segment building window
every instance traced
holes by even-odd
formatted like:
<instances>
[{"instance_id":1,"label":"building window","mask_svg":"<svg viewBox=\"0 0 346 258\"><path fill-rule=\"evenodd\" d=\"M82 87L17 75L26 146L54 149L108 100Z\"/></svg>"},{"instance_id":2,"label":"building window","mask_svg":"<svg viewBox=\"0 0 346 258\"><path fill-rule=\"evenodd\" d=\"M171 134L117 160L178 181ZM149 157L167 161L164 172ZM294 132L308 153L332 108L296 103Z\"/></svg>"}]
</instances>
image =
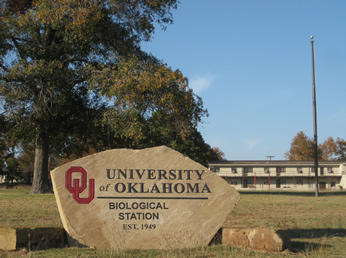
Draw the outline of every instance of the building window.
<instances>
[{"instance_id":1,"label":"building window","mask_svg":"<svg viewBox=\"0 0 346 258\"><path fill-rule=\"evenodd\" d=\"M214 172L220 172L220 168L219 167L215 167L214 170Z\"/></svg>"},{"instance_id":2,"label":"building window","mask_svg":"<svg viewBox=\"0 0 346 258\"><path fill-rule=\"evenodd\" d=\"M280 182L281 185L286 185L286 180L285 179L281 179Z\"/></svg>"},{"instance_id":3,"label":"building window","mask_svg":"<svg viewBox=\"0 0 346 258\"><path fill-rule=\"evenodd\" d=\"M280 167L279 170L281 173L286 172L286 168L284 167Z\"/></svg>"},{"instance_id":4,"label":"building window","mask_svg":"<svg viewBox=\"0 0 346 258\"><path fill-rule=\"evenodd\" d=\"M253 172L253 168L251 167L244 167L243 170L244 173L252 173Z\"/></svg>"},{"instance_id":5,"label":"building window","mask_svg":"<svg viewBox=\"0 0 346 258\"><path fill-rule=\"evenodd\" d=\"M269 173L269 167L264 167L264 171L265 173Z\"/></svg>"},{"instance_id":6,"label":"building window","mask_svg":"<svg viewBox=\"0 0 346 258\"><path fill-rule=\"evenodd\" d=\"M333 168L331 167L327 167L327 172L329 173L333 173Z\"/></svg>"},{"instance_id":7,"label":"building window","mask_svg":"<svg viewBox=\"0 0 346 258\"><path fill-rule=\"evenodd\" d=\"M237 180L232 180L231 183L231 185L237 185Z\"/></svg>"},{"instance_id":8,"label":"building window","mask_svg":"<svg viewBox=\"0 0 346 258\"><path fill-rule=\"evenodd\" d=\"M303 185L303 179L297 179L297 185Z\"/></svg>"},{"instance_id":9,"label":"building window","mask_svg":"<svg viewBox=\"0 0 346 258\"><path fill-rule=\"evenodd\" d=\"M331 182L331 187L335 187L336 185L336 183L335 182Z\"/></svg>"},{"instance_id":10,"label":"building window","mask_svg":"<svg viewBox=\"0 0 346 258\"><path fill-rule=\"evenodd\" d=\"M232 168L232 173L237 173L237 168Z\"/></svg>"},{"instance_id":11,"label":"building window","mask_svg":"<svg viewBox=\"0 0 346 258\"><path fill-rule=\"evenodd\" d=\"M297 173L303 173L303 168L301 167L297 167Z\"/></svg>"}]
</instances>

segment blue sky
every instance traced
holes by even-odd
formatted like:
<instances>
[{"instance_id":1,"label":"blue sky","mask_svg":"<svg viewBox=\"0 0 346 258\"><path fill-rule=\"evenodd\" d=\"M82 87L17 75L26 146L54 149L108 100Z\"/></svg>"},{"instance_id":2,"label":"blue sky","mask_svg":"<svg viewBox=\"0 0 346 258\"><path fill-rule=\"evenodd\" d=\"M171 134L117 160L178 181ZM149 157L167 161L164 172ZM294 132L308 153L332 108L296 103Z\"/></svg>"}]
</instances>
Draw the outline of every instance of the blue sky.
<instances>
[{"instance_id":1,"label":"blue sky","mask_svg":"<svg viewBox=\"0 0 346 258\"><path fill-rule=\"evenodd\" d=\"M209 115L199 127L205 141L213 147L218 147L225 153L225 157L230 160L264 160L270 155L276 160L284 159L284 153L288 151L293 137L300 131L305 132L309 137L313 137L312 80L311 49L310 36L314 35L317 111L318 142L321 143L330 136L346 139L346 22L345 14L346 6L345 0L189 0L183 0L174 14L174 23L164 31L157 29L151 42L141 44L144 50L150 52L174 69L179 69L190 80L190 87L204 100L204 107L208 109Z\"/></svg>"}]
</instances>

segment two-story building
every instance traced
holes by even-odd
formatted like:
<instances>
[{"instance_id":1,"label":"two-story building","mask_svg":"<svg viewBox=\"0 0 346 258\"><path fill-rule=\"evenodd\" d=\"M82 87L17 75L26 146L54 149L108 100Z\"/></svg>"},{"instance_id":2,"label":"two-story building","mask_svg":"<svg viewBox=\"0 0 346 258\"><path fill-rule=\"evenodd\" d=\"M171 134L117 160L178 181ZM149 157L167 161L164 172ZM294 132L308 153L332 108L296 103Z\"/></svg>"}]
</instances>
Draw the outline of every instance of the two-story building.
<instances>
[{"instance_id":1,"label":"two-story building","mask_svg":"<svg viewBox=\"0 0 346 258\"><path fill-rule=\"evenodd\" d=\"M286 190L309 190L313 191L316 187L315 184L316 180L313 161L292 161L282 160L252 161L209 161L209 168L223 178L237 189L248 190L252 189L261 190L279 189ZM337 190L346 189L346 163L333 161L319 161L318 174L319 190Z\"/></svg>"}]
</instances>

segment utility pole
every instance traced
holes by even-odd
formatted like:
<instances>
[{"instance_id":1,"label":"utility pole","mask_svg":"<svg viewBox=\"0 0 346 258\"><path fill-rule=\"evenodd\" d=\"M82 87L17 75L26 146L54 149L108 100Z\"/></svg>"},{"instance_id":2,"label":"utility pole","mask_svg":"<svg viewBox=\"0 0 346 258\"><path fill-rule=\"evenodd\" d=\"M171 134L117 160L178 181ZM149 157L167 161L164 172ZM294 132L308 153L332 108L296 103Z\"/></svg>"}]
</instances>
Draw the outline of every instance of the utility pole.
<instances>
[{"instance_id":1,"label":"utility pole","mask_svg":"<svg viewBox=\"0 0 346 258\"><path fill-rule=\"evenodd\" d=\"M314 158L315 178L316 187L315 192L315 196L317 197L319 196L319 192L318 167L318 152L317 133L317 122L316 103L316 99L315 80L315 74L314 55L314 38L315 37L311 36L311 40L312 60L312 77L313 97L313 113L314 133Z\"/></svg>"},{"instance_id":2,"label":"utility pole","mask_svg":"<svg viewBox=\"0 0 346 258\"><path fill-rule=\"evenodd\" d=\"M269 158L270 162L272 159L273 158L276 156L267 156L265 157Z\"/></svg>"}]
</instances>

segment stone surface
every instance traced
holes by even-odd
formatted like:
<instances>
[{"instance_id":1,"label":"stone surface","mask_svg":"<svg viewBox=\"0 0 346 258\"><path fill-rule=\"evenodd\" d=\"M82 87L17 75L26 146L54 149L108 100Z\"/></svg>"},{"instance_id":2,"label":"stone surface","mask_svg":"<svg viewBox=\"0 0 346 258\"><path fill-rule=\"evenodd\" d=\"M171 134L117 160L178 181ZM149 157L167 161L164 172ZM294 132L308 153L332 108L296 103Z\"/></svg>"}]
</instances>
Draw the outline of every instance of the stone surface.
<instances>
[{"instance_id":1,"label":"stone surface","mask_svg":"<svg viewBox=\"0 0 346 258\"><path fill-rule=\"evenodd\" d=\"M165 146L140 150L120 149L110 150L85 157L66 164L52 171L51 176L58 206L63 225L68 234L70 246L84 246L100 248L123 249L164 249L193 247L207 245L219 229L240 198L239 194L221 178L200 164Z\"/></svg>"},{"instance_id":2,"label":"stone surface","mask_svg":"<svg viewBox=\"0 0 346 258\"><path fill-rule=\"evenodd\" d=\"M0 228L0 249L10 251L16 250L20 248L25 248L29 250L43 250L51 248L61 248L67 246L67 239L64 228L36 227L38 228L32 227L34 228Z\"/></svg>"},{"instance_id":3,"label":"stone surface","mask_svg":"<svg viewBox=\"0 0 346 258\"><path fill-rule=\"evenodd\" d=\"M8 251L16 250L16 230L12 228L0 228L0 249L3 250L10 250Z\"/></svg>"},{"instance_id":4,"label":"stone surface","mask_svg":"<svg viewBox=\"0 0 346 258\"><path fill-rule=\"evenodd\" d=\"M250 229L228 228L222 228L222 244L242 248L248 248L257 250L270 251L282 251L290 247L290 242L289 238L285 235L283 231L263 228Z\"/></svg>"}]
</instances>

